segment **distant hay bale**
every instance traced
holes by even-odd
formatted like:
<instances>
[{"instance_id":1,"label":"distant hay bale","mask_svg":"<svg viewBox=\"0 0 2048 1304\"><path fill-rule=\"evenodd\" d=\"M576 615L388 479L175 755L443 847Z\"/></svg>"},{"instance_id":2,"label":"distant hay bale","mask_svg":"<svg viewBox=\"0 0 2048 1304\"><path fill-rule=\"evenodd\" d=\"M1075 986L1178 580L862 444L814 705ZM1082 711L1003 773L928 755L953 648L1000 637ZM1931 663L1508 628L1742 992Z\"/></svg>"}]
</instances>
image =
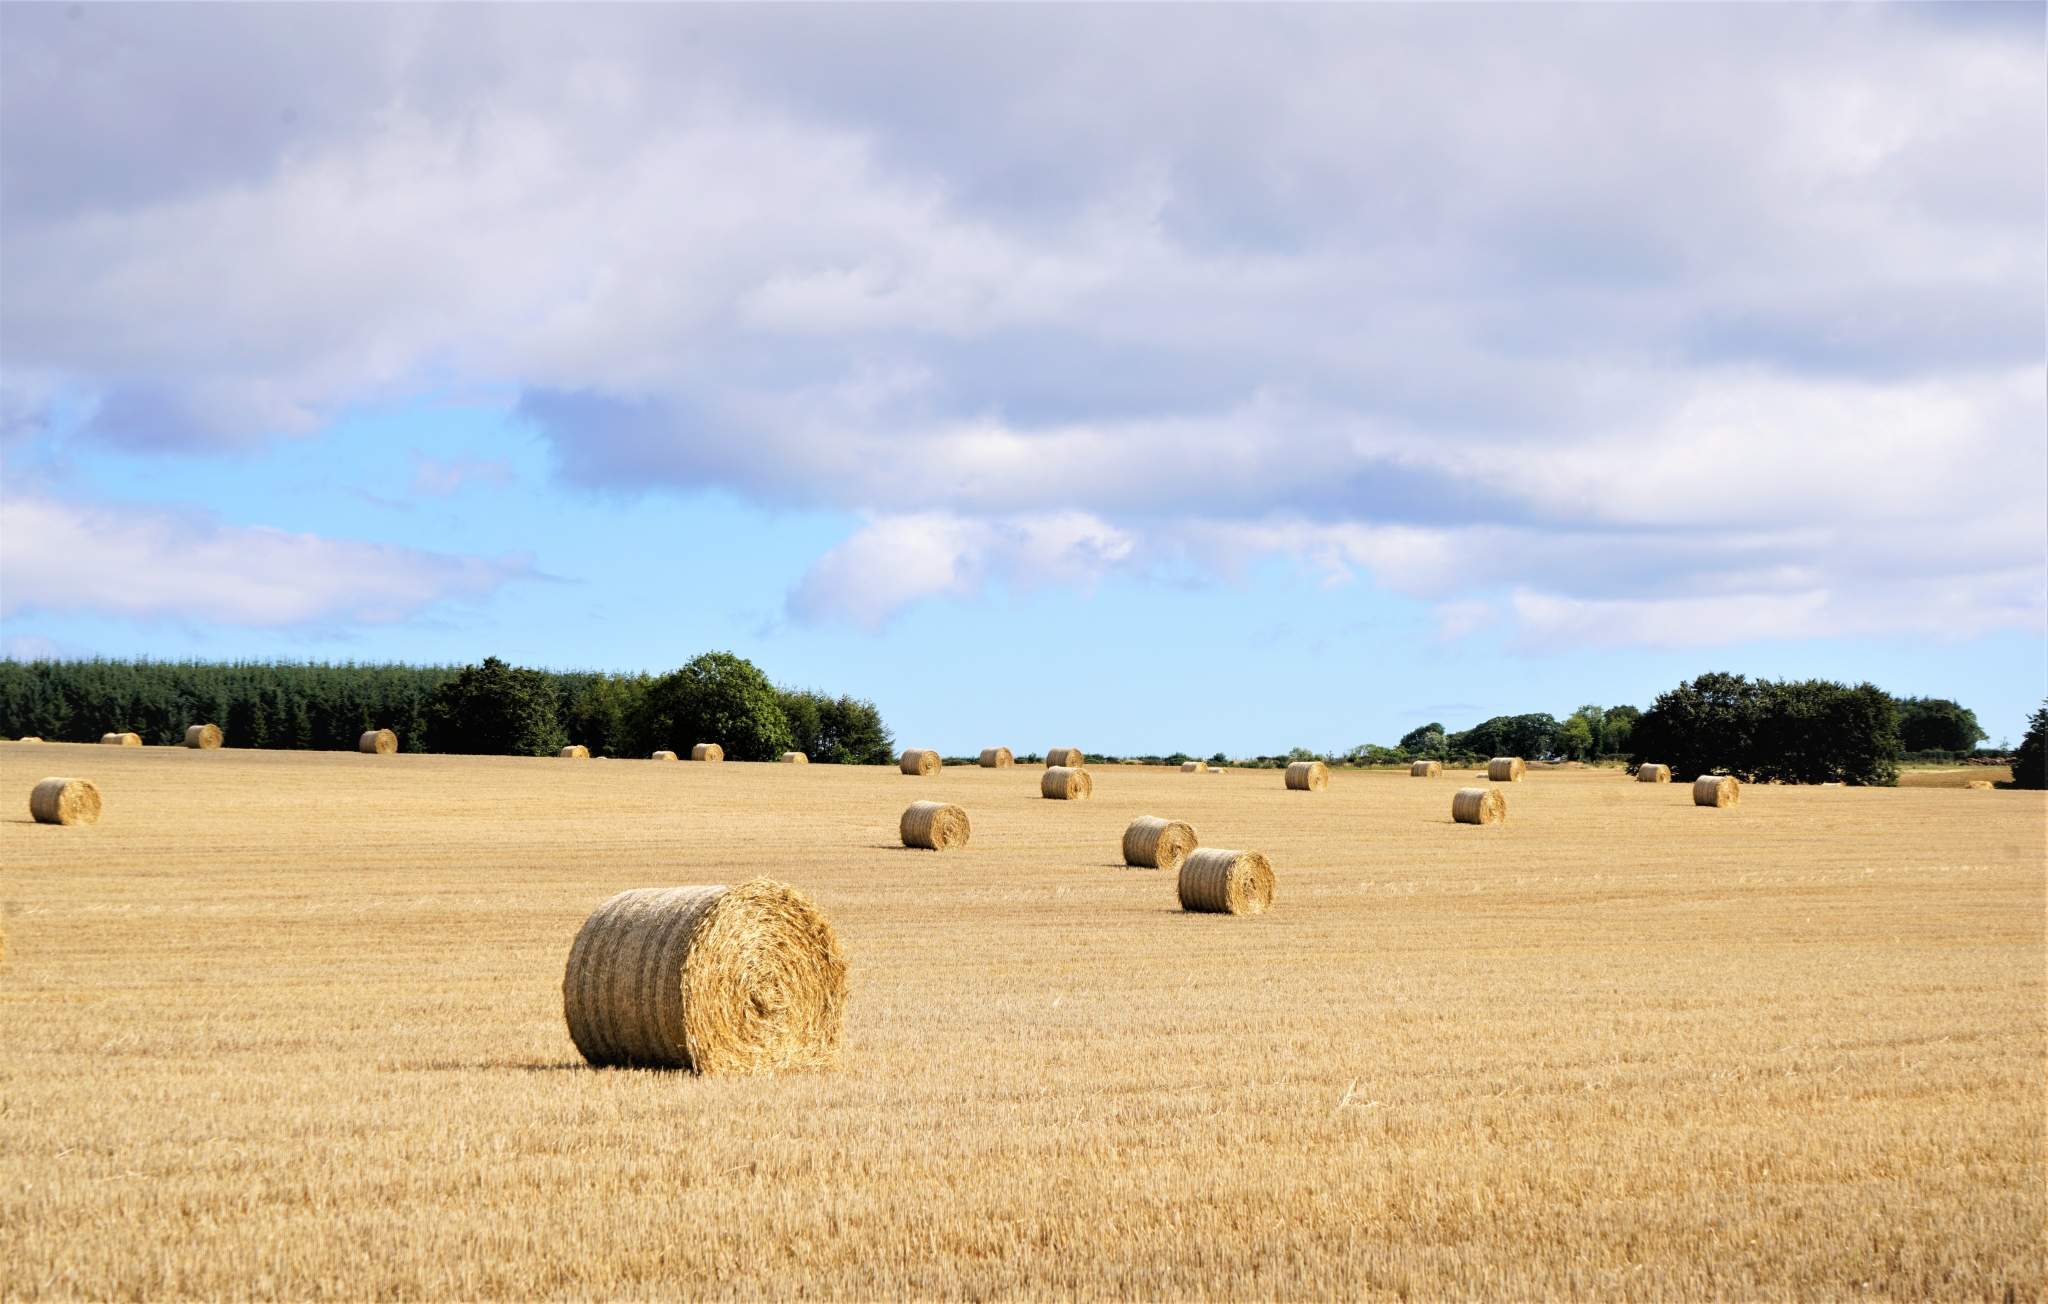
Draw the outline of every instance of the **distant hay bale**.
<instances>
[{"instance_id":1,"label":"distant hay bale","mask_svg":"<svg viewBox=\"0 0 2048 1304\"><path fill-rule=\"evenodd\" d=\"M1646 763L1638 767L1637 778L1638 782L1668 784L1671 780L1669 765Z\"/></svg>"},{"instance_id":2,"label":"distant hay bale","mask_svg":"<svg viewBox=\"0 0 2048 1304\"><path fill-rule=\"evenodd\" d=\"M1184 911L1238 914L1260 914L1270 909L1276 883L1270 862L1261 852L1201 848L1189 852L1178 873L1178 895Z\"/></svg>"},{"instance_id":3,"label":"distant hay bale","mask_svg":"<svg viewBox=\"0 0 2048 1304\"><path fill-rule=\"evenodd\" d=\"M938 774L942 767L941 754L934 750L912 748L904 751L900 759L900 771L906 775L929 776Z\"/></svg>"},{"instance_id":4,"label":"distant hay bale","mask_svg":"<svg viewBox=\"0 0 2048 1304\"><path fill-rule=\"evenodd\" d=\"M25 743L41 743L43 740L38 736L24 736L14 741Z\"/></svg>"},{"instance_id":5,"label":"distant hay bale","mask_svg":"<svg viewBox=\"0 0 2048 1304\"><path fill-rule=\"evenodd\" d=\"M1079 768L1085 765L1085 756L1081 749L1058 747L1047 750L1046 755L1046 768L1060 767Z\"/></svg>"},{"instance_id":6,"label":"distant hay bale","mask_svg":"<svg viewBox=\"0 0 2048 1304\"><path fill-rule=\"evenodd\" d=\"M725 758L722 746L715 743L700 743L693 746L691 756L692 761L711 762L723 762Z\"/></svg>"},{"instance_id":7,"label":"distant hay bale","mask_svg":"<svg viewBox=\"0 0 2048 1304\"><path fill-rule=\"evenodd\" d=\"M573 1042L593 1067L678 1068L701 1072L758 1073L824 1067L836 1059L848 990L846 963L829 920L808 896L787 884L760 877L733 887L686 887L632 890L613 896L587 918L572 945L563 980L564 1014Z\"/></svg>"},{"instance_id":8,"label":"distant hay bale","mask_svg":"<svg viewBox=\"0 0 2048 1304\"><path fill-rule=\"evenodd\" d=\"M900 819L899 828L901 840L906 847L943 850L966 845L971 835L969 820L964 809L956 805L930 801L918 801L907 808Z\"/></svg>"},{"instance_id":9,"label":"distant hay bale","mask_svg":"<svg viewBox=\"0 0 2048 1304\"><path fill-rule=\"evenodd\" d=\"M395 754L397 747L397 735L389 729L379 729L362 734L359 740L359 752L382 755Z\"/></svg>"},{"instance_id":10,"label":"distant hay bale","mask_svg":"<svg viewBox=\"0 0 2048 1304\"><path fill-rule=\"evenodd\" d=\"M222 747L224 739L223 731L216 725L211 723L190 725L185 732L185 747L196 749L218 749Z\"/></svg>"},{"instance_id":11,"label":"distant hay bale","mask_svg":"<svg viewBox=\"0 0 2048 1304\"><path fill-rule=\"evenodd\" d=\"M142 740L139 734L132 732L104 733L100 741L104 745L131 746L142 746Z\"/></svg>"},{"instance_id":12,"label":"distant hay bale","mask_svg":"<svg viewBox=\"0 0 2048 1304\"><path fill-rule=\"evenodd\" d=\"M1992 790L1994 787L1994 782L1987 780L1971 780L1966 783L1966 788L1973 790Z\"/></svg>"},{"instance_id":13,"label":"distant hay bale","mask_svg":"<svg viewBox=\"0 0 2048 1304\"><path fill-rule=\"evenodd\" d=\"M74 778L52 777L41 781L31 790L30 806L33 819L39 823L67 825L96 823L101 813L101 799L95 786L88 780Z\"/></svg>"},{"instance_id":14,"label":"distant hay bale","mask_svg":"<svg viewBox=\"0 0 2048 1304\"><path fill-rule=\"evenodd\" d=\"M1210 770L1207 762L1199 760L1190 760L1182 763L1180 767L1181 773L1205 773Z\"/></svg>"},{"instance_id":15,"label":"distant hay bale","mask_svg":"<svg viewBox=\"0 0 2048 1304\"><path fill-rule=\"evenodd\" d=\"M656 750L651 755L651 759L658 761L678 761L677 754L671 750Z\"/></svg>"},{"instance_id":16,"label":"distant hay bale","mask_svg":"<svg viewBox=\"0 0 2048 1304\"><path fill-rule=\"evenodd\" d=\"M564 759L589 759L589 751L586 745L569 745L561 749L557 756Z\"/></svg>"},{"instance_id":17,"label":"distant hay bale","mask_svg":"<svg viewBox=\"0 0 2048 1304\"><path fill-rule=\"evenodd\" d=\"M1432 760L1416 760L1411 766L1410 777L1441 777L1443 773L1443 766L1441 762Z\"/></svg>"},{"instance_id":18,"label":"distant hay bale","mask_svg":"<svg viewBox=\"0 0 2048 1304\"><path fill-rule=\"evenodd\" d=\"M1725 775L1703 775L1696 779L1693 788L1693 799L1697 806L1724 807L1736 804L1740 801L1740 785L1736 777Z\"/></svg>"},{"instance_id":19,"label":"distant hay bale","mask_svg":"<svg viewBox=\"0 0 2048 1304\"><path fill-rule=\"evenodd\" d=\"M1463 788L1453 795L1453 817L1456 822L1482 825L1504 821L1507 813L1504 795L1496 789L1482 788Z\"/></svg>"},{"instance_id":20,"label":"distant hay bale","mask_svg":"<svg viewBox=\"0 0 2048 1304\"><path fill-rule=\"evenodd\" d=\"M1041 781L1041 795L1047 799L1070 800L1088 799L1092 794L1092 779L1088 771L1078 766L1056 766L1044 770Z\"/></svg>"},{"instance_id":21,"label":"distant hay bale","mask_svg":"<svg viewBox=\"0 0 2048 1304\"><path fill-rule=\"evenodd\" d=\"M1122 846L1125 864L1178 872L1189 853L1199 846L1195 829L1188 822L1141 815L1129 825L1124 833Z\"/></svg>"},{"instance_id":22,"label":"distant hay bale","mask_svg":"<svg viewBox=\"0 0 2048 1304\"><path fill-rule=\"evenodd\" d=\"M1490 760L1488 766L1487 777L1490 782L1523 782L1527 767L1521 757L1497 757Z\"/></svg>"},{"instance_id":23,"label":"distant hay bale","mask_svg":"<svg viewBox=\"0 0 2048 1304\"><path fill-rule=\"evenodd\" d=\"M1004 747L982 748L978 762L981 768L1009 768L1014 766L1014 756L1010 748Z\"/></svg>"},{"instance_id":24,"label":"distant hay bale","mask_svg":"<svg viewBox=\"0 0 2048 1304\"><path fill-rule=\"evenodd\" d=\"M1325 791L1329 783L1328 767L1322 761L1295 761L1288 766L1285 775L1285 787L1290 790L1311 791Z\"/></svg>"},{"instance_id":25,"label":"distant hay bale","mask_svg":"<svg viewBox=\"0 0 2048 1304\"><path fill-rule=\"evenodd\" d=\"M793 764L809 764L809 757L801 751L786 751L779 756L780 763Z\"/></svg>"}]
</instances>

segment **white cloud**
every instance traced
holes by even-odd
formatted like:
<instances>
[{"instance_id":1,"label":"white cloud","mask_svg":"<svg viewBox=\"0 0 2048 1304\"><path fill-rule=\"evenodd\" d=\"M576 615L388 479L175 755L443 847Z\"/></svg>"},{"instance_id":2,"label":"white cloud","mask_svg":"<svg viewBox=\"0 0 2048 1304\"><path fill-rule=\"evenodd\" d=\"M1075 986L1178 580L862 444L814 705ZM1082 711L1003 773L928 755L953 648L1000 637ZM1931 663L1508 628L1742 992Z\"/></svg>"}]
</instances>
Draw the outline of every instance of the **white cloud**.
<instances>
[{"instance_id":1,"label":"white cloud","mask_svg":"<svg viewBox=\"0 0 2048 1304\"><path fill-rule=\"evenodd\" d=\"M305 624L381 624L406 620L443 601L480 601L512 581L537 578L527 557L456 557L361 541L331 539L261 527L234 527L159 509L88 506L52 498L15 495L0 501L0 614L10 618L29 612L90 611L134 618L269 627Z\"/></svg>"}]
</instances>

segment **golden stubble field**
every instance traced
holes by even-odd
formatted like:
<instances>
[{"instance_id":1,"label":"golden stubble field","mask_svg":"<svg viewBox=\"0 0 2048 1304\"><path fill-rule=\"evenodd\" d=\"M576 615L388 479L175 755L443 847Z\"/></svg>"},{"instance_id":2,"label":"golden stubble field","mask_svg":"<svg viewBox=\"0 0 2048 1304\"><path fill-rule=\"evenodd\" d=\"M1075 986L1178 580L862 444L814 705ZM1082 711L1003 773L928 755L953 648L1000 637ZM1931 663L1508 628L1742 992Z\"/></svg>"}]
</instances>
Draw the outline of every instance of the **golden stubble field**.
<instances>
[{"instance_id":1,"label":"golden stubble field","mask_svg":"<svg viewBox=\"0 0 2048 1304\"><path fill-rule=\"evenodd\" d=\"M1454 826L1448 804L1469 771L1436 780L1338 772L1326 794L1288 793L1274 770L1210 775L1102 767L1090 803L1041 801L1034 767L911 778L883 769L0 745L0 905L11 940L0 976L0 1298L838 1297L2041 1299L2048 1162L2044 1162L2044 800L2034 792L1752 788L1733 810L1695 809L1684 785L1639 785L1612 771L1539 772L1512 788L1505 827ZM563 1028L559 984L571 938L590 909L625 887L735 882L762 873L801 885L832 915L854 971L843 1067L830 1074L750 1080L583 1068ZM1206 844L1264 849L1279 873L1274 913L1253 919L1181 914L1168 875L1120 865L1120 830L1141 812L1191 819ZM972 813L973 845L943 855L898 848L895 820L913 798L957 800ZM49 773L93 778L107 805L94 828L30 824L27 789Z\"/></svg>"}]
</instances>

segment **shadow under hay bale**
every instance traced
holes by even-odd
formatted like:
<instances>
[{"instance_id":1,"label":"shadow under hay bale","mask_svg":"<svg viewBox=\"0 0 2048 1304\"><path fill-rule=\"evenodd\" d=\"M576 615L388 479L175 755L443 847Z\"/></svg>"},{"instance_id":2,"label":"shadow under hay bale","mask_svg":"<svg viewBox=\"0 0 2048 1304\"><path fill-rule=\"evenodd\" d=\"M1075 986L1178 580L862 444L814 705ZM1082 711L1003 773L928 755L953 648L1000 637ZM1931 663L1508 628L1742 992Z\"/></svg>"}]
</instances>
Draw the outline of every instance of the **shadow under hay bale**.
<instances>
[{"instance_id":1,"label":"shadow under hay bale","mask_svg":"<svg viewBox=\"0 0 2048 1304\"><path fill-rule=\"evenodd\" d=\"M95 786L88 780L74 778L52 777L43 779L33 787L30 797L30 808L33 819L39 823L62 825L96 824L101 812L101 798Z\"/></svg>"},{"instance_id":2,"label":"shadow under hay bale","mask_svg":"<svg viewBox=\"0 0 2048 1304\"><path fill-rule=\"evenodd\" d=\"M691 756L692 761L707 762L724 762L725 755L721 745L714 743L700 743L693 746Z\"/></svg>"},{"instance_id":3,"label":"shadow under hay bale","mask_svg":"<svg viewBox=\"0 0 2048 1304\"><path fill-rule=\"evenodd\" d=\"M1009 768L1014 766L1014 756L1010 748L1005 747L983 748L979 755L978 763L981 768Z\"/></svg>"},{"instance_id":4,"label":"shadow under hay bale","mask_svg":"<svg viewBox=\"0 0 2048 1304\"><path fill-rule=\"evenodd\" d=\"M967 814L961 806L931 801L918 801L907 808L900 819L899 831L902 842L907 847L937 850L945 850L966 845L972 833Z\"/></svg>"},{"instance_id":5,"label":"shadow under hay bale","mask_svg":"<svg viewBox=\"0 0 2048 1304\"><path fill-rule=\"evenodd\" d=\"M899 767L902 774L926 777L938 774L942 767L942 758L936 750L911 748L904 751L900 757Z\"/></svg>"},{"instance_id":6,"label":"shadow under hay bale","mask_svg":"<svg viewBox=\"0 0 2048 1304\"><path fill-rule=\"evenodd\" d=\"M1444 774L1442 762L1429 760L1417 760L1411 766L1410 777L1440 777Z\"/></svg>"},{"instance_id":7,"label":"shadow under hay bale","mask_svg":"<svg viewBox=\"0 0 2048 1304\"><path fill-rule=\"evenodd\" d=\"M190 725L185 732L184 745L189 748L210 750L222 748L224 740L223 732L217 725L210 723Z\"/></svg>"},{"instance_id":8,"label":"shadow under hay bale","mask_svg":"<svg viewBox=\"0 0 2048 1304\"><path fill-rule=\"evenodd\" d=\"M1479 788L1462 788L1453 796L1453 814L1454 822L1481 825L1504 822L1507 812L1505 798L1497 789Z\"/></svg>"},{"instance_id":9,"label":"shadow under hay bale","mask_svg":"<svg viewBox=\"0 0 2048 1304\"><path fill-rule=\"evenodd\" d=\"M1178 872L1189 853L1198 848L1199 842L1195 829L1188 822L1141 815L1127 827L1122 840L1123 857L1127 865Z\"/></svg>"},{"instance_id":10,"label":"shadow under hay bale","mask_svg":"<svg viewBox=\"0 0 2048 1304\"><path fill-rule=\"evenodd\" d=\"M1637 781L1643 783L1668 784L1671 780L1669 765L1654 763L1644 763L1637 770Z\"/></svg>"},{"instance_id":11,"label":"shadow under hay bale","mask_svg":"<svg viewBox=\"0 0 2048 1304\"><path fill-rule=\"evenodd\" d=\"M1092 779L1087 770L1079 767L1050 767L1042 773L1041 794L1044 798L1060 800L1082 800L1092 797Z\"/></svg>"},{"instance_id":12,"label":"shadow under hay bale","mask_svg":"<svg viewBox=\"0 0 2048 1304\"><path fill-rule=\"evenodd\" d=\"M1297 761L1290 764L1285 773L1285 787L1290 790L1319 792L1328 789L1329 775L1327 765L1320 761Z\"/></svg>"},{"instance_id":13,"label":"shadow under hay bale","mask_svg":"<svg viewBox=\"0 0 2048 1304\"><path fill-rule=\"evenodd\" d=\"M397 747L397 735L389 729L379 729L363 733L359 739L359 751L367 754L386 755L395 754Z\"/></svg>"},{"instance_id":14,"label":"shadow under hay bale","mask_svg":"<svg viewBox=\"0 0 2048 1304\"><path fill-rule=\"evenodd\" d=\"M1740 799L1740 784L1735 777L1727 775L1704 775L1696 779L1693 786L1693 798L1695 805L1720 808L1738 804Z\"/></svg>"},{"instance_id":15,"label":"shadow under hay bale","mask_svg":"<svg viewBox=\"0 0 2048 1304\"><path fill-rule=\"evenodd\" d=\"M1189 852L1178 873L1178 894L1183 910L1191 912L1241 914L1260 914L1270 909L1275 889L1275 877L1269 861L1261 852L1200 848Z\"/></svg>"},{"instance_id":16,"label":"shadow under hay bale","mask_svg":"<svg viewBox=\"0 0 2048 1304\"><path fill-rule=\"evenodd\" d=\"M1521 757L1498 757L1490 759L1486 775L1490 782L1523 782L1527 768L1524 761Z\"/></svg>"},{"instance_id":17,"label":"shadow under hay bale","mask_svg":"<svg viewBox=\"0 0 2048 1304\"><path fill-rule=\"evenodd\" d=\"M571 949L563 982L564 1012L570 1035L587 1062L596 1067L675 1068L704 1073L760 1073L825 1067L836 1060L848 992L847 966L830 922L809 896L786 884L760 877L736 886L629 890L606 901L583 924Z\"/></svg>"}]
</instances>

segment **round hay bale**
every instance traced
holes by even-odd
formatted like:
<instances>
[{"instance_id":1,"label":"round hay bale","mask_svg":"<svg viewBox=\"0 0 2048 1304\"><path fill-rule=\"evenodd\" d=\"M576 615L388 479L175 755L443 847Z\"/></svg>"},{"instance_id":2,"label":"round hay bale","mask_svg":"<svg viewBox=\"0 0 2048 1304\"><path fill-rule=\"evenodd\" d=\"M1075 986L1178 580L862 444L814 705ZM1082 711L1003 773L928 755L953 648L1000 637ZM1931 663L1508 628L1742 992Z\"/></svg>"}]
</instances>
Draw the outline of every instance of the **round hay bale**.
<instances>
[{"instance_id":1,"label":"round hay bale","mask_svg":"<svg viewBox=\"0 0 2048 1304\"><path fill-rule=\"evenodd\" d=\"M569 745L561 749L557 756L564 759L589 759L589 752L587 747L583 745Z\"/></svg>"},{"instance_id":2,"label":"round hay bale","mask_svg":"<svg viewBox=\"0 0 2048 1304\"><path fill-rule=\"evenodd\" d=\"M1080 748L1050 748L1046 754L1046 768L1062 767L1079 768L1085 766L1085 755Z\"/></svg>"},{"instance_id":3,"label":"round hay bale","mask_svg":"<svg viewBox=\"0 0 2048 1304\"><path fill-rule=\"evenodd\" d=\"M723 762L725 758L722 746L715 743L700 743L693 746L691 756L692 761L711 762Z\"/></svg>"},{"instance_id":4,"label":"round hay bale","mask_svg":"<svg viewBox=\"0 0 2048 1304\"><path fill-rule=\"evenodd\" d=\"M1669 765L1654 763L1645 763L1638 767L1637 782L1668 784L1671 780Z\"/></svg>"},{"instance_id":5,"label":"round hay bale","mask_svg":"<svg viewBox=\"0 0 2048 1304\"><path fill-rule=\"evenodd\" d=\"M831 924L810 897L785 883L759 877L736 886L628 890L605 902L585 920L570 951L563 983L564 1013L573 1042L593 1067L681 1068L699 1072L757 1073L823 1067L836 1059L847 994L847 967Z\"/></svg>"},{"instance_id":6,"label":"round hay bale","mask_svg":"<svg viewBox=\"0 0 2048 1304\"><path fill-rule=\"evenodd\" d=\"M1994 787L1994 782L1987 780L1971 780L1966 782L1966 788L1972 790L1992 790Z\"/></svg>"},{"instance_id":7,"label":"round hay bale","mask_svg":"<svg viewBox=\"0 0 2048 1304\"><path fill-rule=\"evenodd\" d=\"M1005 747L983 748L979 756L979 765L983 768L1009 768L1014 766L1014 756L1011 750Z\"/></svg>"},{"instance_id":8,"label":"round hay bale","mask_svg":"<svg viewBox=\"0 0 2048 1304\"><path fill-rule=\"evenodd\" d=\"M1504 795L1496 789L1482 788L1463 788L1453 795L1453 817L1455 822L1482 825L1505 821L1507 812Z\"/></svg>"},{"instance_id":9,"label":"round hay bale","mask_svg":"<svg viewBox=\"0 0 2048 1304\"><path fill-rule=\"evenodd\" d=\"M1184 911L1256 915L1270 909L1276 881L1269 860L1261 852L1201 848L1189 852L1178 873L1178 895Z\"/></svg>"},{"instance_id":10,"label":"round hay bale","mask_svg":"<svg viewBox=\"0 0 2048 1304\"><path fill-rule=\"evenodd\" d=\"M1736 777L1725 775L1704 775L1697 778L1693 786L1693 798L1696 806L1723 807L1737 804L1740 799L1740 785Z\"/></svg>"},{"instance_id":11,"label":"round hay bale","mask_svg":"<svg viewBox=\"0 0 2048 1304\"><path fill-rule=\"evenodd\" d=\"M965 809L955 805L930 801L918 801L907 808L900 819L899 829L902 842L907 847L941 850L966 845L972 833Z\"/></svg>"},{"instance_id":12,"label":"round hay bale","mask_svg":"<svg viewBox=\"0 0 2048 1304\"><path fill-rule=\"evenodd\" d=\"M1047 799L1070 800L1087 799L1092 796L1092 779L1086 769L1076 766L1059 766L1049 768L1043 772L1041 783L1041 795Z\"/></svg>"},{"instance_id":13,"label":"round hay bale","mask_svg":"<svg viewBox=\"0 0 2048 1304\"><path fill-rule=\"evenodd\" d=\"M1199 760L1190 760L1182 763L1180 769L1182 773L1205 773L1210 770L1207 762Z\"/></svg>"},{"instance_id":14,"label":"round hay bale","mask_svg":"<svg viewBox=\"0 0 2048 1304\"><path fill-rule=\"evenodd\" d=\"M190 725L185 732L185 747L196 749L220 749L225 738L219 726L209 723Z\"/></svg>"},{"instance_id":15,"label":"round hay bale","mask_svg":"<svg viewBox=\"0 0 2048 1304\"><path fill-rule=\"evenodd\" d=\"M1441 762L1430 760L1417 760L1411 766L1410 773L1411 777L1441 777L1443 773L1443 766Z\"/></svg>"},{"instance_id":16,"label":"round hay bale","mask_svg":"<svg viewBox=\"0 0 2048 1304\"><path fill-rule=\"evenodd\" d=\"M1189 853L1198 847L1198 837L1193 827L1186 822L1141 815L1128 826L1123 836L1123 854L1126 865L1178 871Z\"/></svg>"},{"instance_id":17,"label":"round hay bale","mask_svg":"<svg viewBox=\"0 0 2048 1304\"><path fill-rule=\"evenodd\" d=\"M1491 759L1488 764L1487 777L1490 782L1520 782L1524 780L1526 765L1521 757L1497 757Z\"/></svg>"},{"instance_id":18,"label":"round hay bale","mask_svg":"<svg viewBox=\"0 0 2048 1304\"><path fill-rule=\"evenodd\" d=\"M934 750L913 748L903 751L900 760L900 771L905 775L928 776L939 774L942 765L940 754Z\"/></svg>"},{"instance_id":19,"label":"round hay bale","mask_svg":"<svg viewBox=\"0 0 2048 1304\"><path fill-rule=\"evenodd\" d=\"M671 750L656 750L651 755L651 759L658 761L678 761L677 754Z\"/></svg>"},{"instance_id":20,"label":"round hay bale","mask_svg":"<svg viewBox=\"0 0 2048 1304\"><path fill-rule=\"evenodd\" d=\"M379 729L363 733L359 740L359 752L381 755L395 754L397 747L397 735L389 729Z\"/></svg>"},{"instance_id":21,"label":"round hay bale","mask_svg":"<svg viewBox=\"0 0 2048 1304\"><path fill-rule=\"evenodd\" d=\"M38 736L24 736L15 740L22 743L41 743L43 740Z\"/></svg>"},{"instance_id":22,"label":"round hay bale","mask_svg":"<svg viewBox=\"0 0 2048 1304\"><path fill-rule=\"evenodd\" d=\"M780 763L793 764L809 764L809 757L801 751L786 751L779 756Z\"/></svg>"},{"instance_id":23,"label":"round hay bale","mask_svg":"<svg viewBox=\"0 0 2048 1304\"><path fill-rule=\"evenodd\" d=\"M33 819L40 823L66 825L96 823L101 813L101 799L95 786L88 780L72 778L52 777L41 781L31 790L30 806Z\"/></svg>"},{"instance_id":24,"label":"round hay bale","mask_svg":"<svg viewBox=\"0 0 2048 1304\"><path fill-rule=\"evenodd\" d=\"M1311 791L1323 791L1327 789L1329 781L1328 767L1322 761L1295 761L1288 766L1285 776L1285 787L1290 790Z\"/></svg>"},{"instance_id":25,"label":"round hay bale","mask_svg":"<svg viewBox=\"0 0 2048 1304\"><path fill-rule=\"evenodd\" d=\"M143 746L142 740L138 734L133 732L104 733L100 741L104 745L131 746Z\"/></svg>"}]
</instances>

